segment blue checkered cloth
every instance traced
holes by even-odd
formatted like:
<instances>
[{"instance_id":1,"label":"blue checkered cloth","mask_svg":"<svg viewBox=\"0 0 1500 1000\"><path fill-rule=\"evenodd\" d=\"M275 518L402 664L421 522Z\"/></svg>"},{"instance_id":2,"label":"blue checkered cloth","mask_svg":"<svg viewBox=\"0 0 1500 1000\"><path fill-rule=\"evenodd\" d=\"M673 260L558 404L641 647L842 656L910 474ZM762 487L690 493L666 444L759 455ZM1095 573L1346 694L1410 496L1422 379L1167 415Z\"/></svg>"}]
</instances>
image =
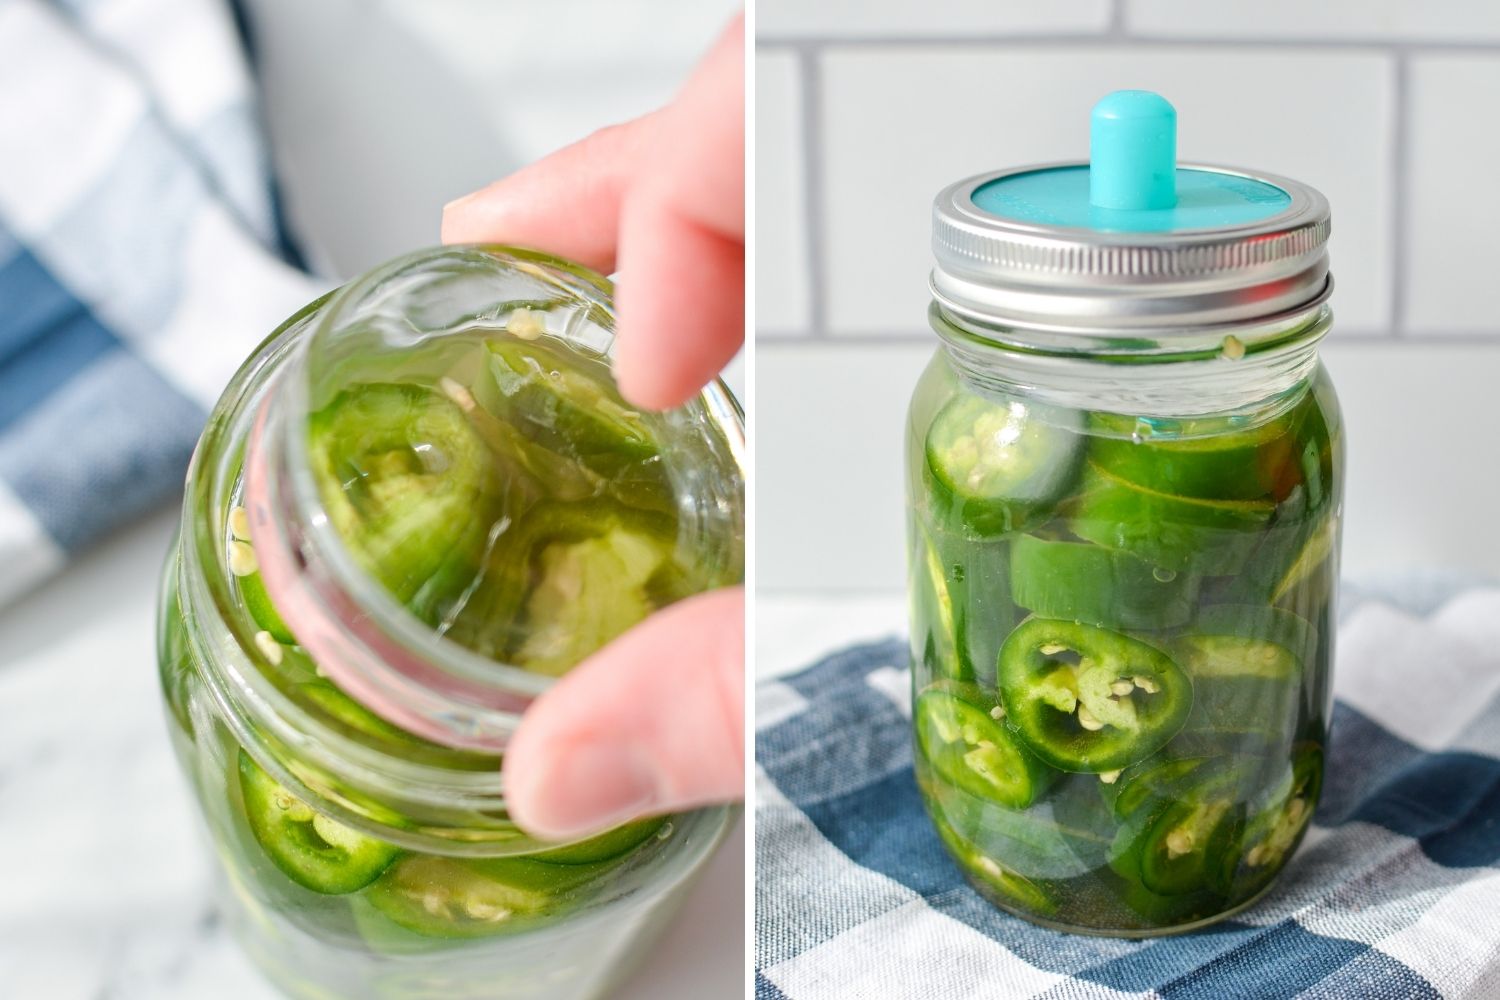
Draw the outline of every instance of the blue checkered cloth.
<instances>
[{"instance_id":1,"label":"blue checkered cloth","mask_svg":"<svg viewBox=\"0 0 1500 1000\"><path fill-rule=\"evenodd\" d=\"M222 0L0 0L0 603L25 591L65 563L69 555L180 489L186 463L205 416L238 365L276 325L323 287L296 268L279 217L247 60L234 11Z\"/></svg>"},{"instance_id":2,"label":"blue checkered cloth","mask_svg":"<svg viewBox=\"0 0 1500 1000\"><path fill-rule=\"evenodd\" d=\"M1074 936L1046 930L999 912L968 887L927 821L912 777L906 644L895 639L845 649L792 676L761 684L757 691L756 924L756 1000L979 1000L985 998L1309 999L1500 998L1500 587L1436 577L1345 593L1340 623L1335 708L1324 793L1307 838L1270 894L1249 910L1203 932L1146 941Z\"/></svg>"}]
</instances>

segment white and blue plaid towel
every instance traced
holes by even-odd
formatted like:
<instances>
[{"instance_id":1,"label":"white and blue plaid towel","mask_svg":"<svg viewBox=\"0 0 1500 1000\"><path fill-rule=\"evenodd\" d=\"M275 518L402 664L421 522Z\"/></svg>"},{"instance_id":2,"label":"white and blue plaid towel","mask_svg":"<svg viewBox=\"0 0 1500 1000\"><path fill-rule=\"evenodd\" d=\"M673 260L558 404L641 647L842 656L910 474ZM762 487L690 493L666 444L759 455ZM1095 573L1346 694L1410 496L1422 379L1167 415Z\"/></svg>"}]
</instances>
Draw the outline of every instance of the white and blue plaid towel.
<instances>
[{"instance_id":1,"label":"white and blue plaid towel","mask_svg":"<svg viewBox=\"0 0 1500 1000\"><path fill-rule=\"evenodd\" d=\"M179 490L188 456L207 412L238 365L281 320L317 294L319 286L293 266L276 209L267 153L255 111L252 83L234 13L223 0L0 0L0 603L23 592L62 565L71 553Z\"/></svg>"},{"instance_id":2,"label":"white and blue plaid towel","mask_svg":"<svg viewBox=\"0 0 1500 1000\"><path fill-rule=\"evenodd\" d=\"M846 649L797 674L760 685L757 698L756 923L756 1000L1000 1000L1025 997L1096 998L1395 1000L1435 998L1491 1000L1500 996L1500 587L1440 579L1408 580L1397 588L1345 592L1339 637L1335 709L1324 794L1308 837L1271 893L1255 907L1204 932L1147 941L1070 936L1040 928L995 910L966 885L926 820L912 776L905 644L892 640Z\"/></svg>"}]
</instances>

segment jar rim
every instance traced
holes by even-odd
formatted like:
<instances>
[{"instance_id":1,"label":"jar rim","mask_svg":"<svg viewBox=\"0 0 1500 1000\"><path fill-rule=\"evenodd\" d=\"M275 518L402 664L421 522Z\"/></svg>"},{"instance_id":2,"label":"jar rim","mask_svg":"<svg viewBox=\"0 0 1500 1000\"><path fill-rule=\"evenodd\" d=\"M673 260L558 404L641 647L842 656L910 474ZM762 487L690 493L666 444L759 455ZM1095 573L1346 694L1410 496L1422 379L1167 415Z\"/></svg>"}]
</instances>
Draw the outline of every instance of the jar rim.
<instances>
[{"instance_id":1,"label":"jar rim","mask_svg":"<svg viewBox=\"0 0 1500 1000\"><path fill-rule=\"evenodd\" d=\"M317 553L329 590L318 597L346 598L368 615L351 626L363 635L330 637L325 630L312 630L307 637L315 657L343 687L398 714L392 721L439 743L488 751L500 750L513 732L526 705L551 687L556 679L488 658L431 629L364 572L328 517L314 515L297 526L301 535L288 545L268 531L267 586L288 585L296 563L304 573L308 564L300 553ZM371 296L414 275L423 279L446 264L517 270L556 286L564 296L585 306L595 343L569 346L598 349L606 358L613 341L612 282L595 272L544 253L492 244L425 249L396 259L366 274L332 295L297 348L301 363L278 390L279 426L267 426L247 466L247 481L262 476L292 511L318 512L323 509L300 423L284 415L309 412L311 392L308 356L318 337L336 329ZM742 413L723 381L716 379L694 399L728 445L739 479L743 479L744 433ZM274 448L285 452L272 468L259 459ZM252 510L252 532L258 522ZM570 323L570 334L581 325Z\"/></svg>"},{"instance_id":2,"label":"jar rim","mask_svg":"<svg viewBox=\"0 0 1500 1000\"><path fill-rule=\"evenodd\" d=\"M249 717L257 726L237 725L258 758L273 758L269 770L326 800L330 796L274 764L279 752L256 727L267 727L275 741L299 756L311 752L323 763L356 769L367 787L419 788L432 805L463 801L469 809L482 811L504 808L503 784L498 767L482 772L439 766L428 761L410 760L360 741L331 723L317 707L302 703L271 680L254 636L258 627L244 615L232 590L226 519L218 509L232 499L247 447L245 426L289 372L282 367L305 342L312 321L359 282L316 298L293 314L263 341L235 374L210 415L187 472L181 532L184 555L178 578L184 601L202 608L214 636L194 638L219 709L230 718ZM744 415L723 381L717 380L701 394L732 455L737 482L742 480L744 457ZM480 659L497 690L519 691L528 696L548 689L555 679ZM427 628L382 589L373 615L385 614ZM350 824L369 828L375 821L335 799ZM392 268L454 250L418 251L391 263ZM612 286L606 279L585 271L585 279L604 296ZM498 753L498 745L465 746L460 744L453 752ZM477 656L451 639L441 638L440 650ZM358 571L351 558L346 569L355 578L380 588ZM493 852L494 842L471 838L476 850ZM435 842L450 846L464 841L438 835ZM518 710L506 720L509 725L520 719Z\"/></svg>"}]
</instances>

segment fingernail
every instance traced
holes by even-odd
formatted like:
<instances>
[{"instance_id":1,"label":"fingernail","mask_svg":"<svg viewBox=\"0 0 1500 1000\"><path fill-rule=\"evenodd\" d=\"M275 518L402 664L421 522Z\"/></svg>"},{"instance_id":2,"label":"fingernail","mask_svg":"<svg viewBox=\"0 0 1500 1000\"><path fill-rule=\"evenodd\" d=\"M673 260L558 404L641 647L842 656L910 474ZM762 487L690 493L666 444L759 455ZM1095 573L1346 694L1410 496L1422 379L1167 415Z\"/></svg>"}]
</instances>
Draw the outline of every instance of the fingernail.
<instances>
[{"instance_id":1,"label":"fingernail","mask_svg":"<svg viewBox=\"0 0 1500 1000\"><path fill-rule=\"evenodd\" d=\"M560 749L539 774L525 780L530 792L521 804L525 807L517 818L528 831L553 839L563 839L599 832L649 812L660 796L657 774L647 755L633 747L587 742Z\"/></svg>"},{"instance_id":2,"label":"fingernail","mask_svg":"<svg viewBox=\"0 0 1500 1000\"><path fill-rule=\"evenodd\" d=\"M460 208L475 198L478 192L472 192L451 200L443 206L443 213L446 214Z\"/></svg>"}]
</instances>

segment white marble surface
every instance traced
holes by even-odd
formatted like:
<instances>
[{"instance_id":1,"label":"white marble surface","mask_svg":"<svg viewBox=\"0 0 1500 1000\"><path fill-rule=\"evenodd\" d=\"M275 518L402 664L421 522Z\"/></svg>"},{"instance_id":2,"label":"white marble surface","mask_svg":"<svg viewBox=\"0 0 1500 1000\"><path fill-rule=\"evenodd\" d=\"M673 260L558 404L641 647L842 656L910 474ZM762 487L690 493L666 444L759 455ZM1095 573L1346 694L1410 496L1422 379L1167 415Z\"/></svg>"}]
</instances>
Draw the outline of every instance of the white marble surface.
<instances>
[{"instance_id":1,"label":"white marble surface","mask_svg":"<svg viewBox=\"0 0 1500 1000\"><path fill-rule=\"evenodd\" d=\"M763 680L794 672L815 662L820 656L854 644L907 635L907 600L905 594L891 590L878 592L833 594L816 592L759 594L756 601L754 629L754 679Z\"/></svg>"},{"instance_id":2,"label":"white marble surface","mask_svg":"<svg viewBox=\"0 0 1500 1000\"><path fill-rule=\"evenodd\" d=\"M198 840L194 810L171 753L156 683L153 644L155 580L176 519L166 509L94 551L42 589L0 613L0 982L0 997L29 1000L269 1000L276 996L231 942L208 900L209 857ZM744 835L741 827L718 854L651 961L619 995L619 1000L715 1000L741 996L744 988Z\"/></svg>"}]
</instances>

